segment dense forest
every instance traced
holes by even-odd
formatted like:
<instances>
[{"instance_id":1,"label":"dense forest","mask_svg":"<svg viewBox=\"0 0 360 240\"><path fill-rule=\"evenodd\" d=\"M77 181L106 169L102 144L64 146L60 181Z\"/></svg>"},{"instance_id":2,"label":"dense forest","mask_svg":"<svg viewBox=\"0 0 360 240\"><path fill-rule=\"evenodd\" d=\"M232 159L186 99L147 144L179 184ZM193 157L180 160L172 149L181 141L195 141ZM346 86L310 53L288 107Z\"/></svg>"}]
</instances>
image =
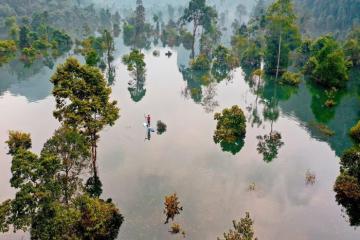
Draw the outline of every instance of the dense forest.
<instances>
[{"instance_id":1,"label":"dense forest","mask_svg":"<svg viewBox=\"0 0 360 240\"><path fill-rule=\"evenodd\" d=\"M299 92L306 88L311 102L311 111L316 119L301 126L331 145L334 138L339 137L340 147L333 147L339 158L338 175L332 184L336 202L343 209L348 226L360 226L360 123L358 112L354 113L357 123L351 122L331 130L329 123L344 99L355 96L357 102L360 95L360 0L329 1L325 0L273 0L241 1L237 4L229 0L192 0L174 3L170 1L137 1L57 0L0 0L0 71L9 69L17 75L31 68L36 75L43 66L53 71L49 80L52 90L52 115L59 125L37 153L33 146L33 133L8 129L7 156L11 161L10 185L15 193L11 199L1 199L0 212L0 232L19 231L28 232L31 239L121 239L121 226L127 223L127 217L120 206L110 197L103 197L102 172L98 165L102 160L98 153L102 140L122 118L121 103L113 99L113 89L124 76L119 73L119 63L130 77L126 90L132 102L138 106L146 100L151 62L147 61L149 55L156 59L164 55L169 62L175 54L179 57L181 52L186 56L184 62L177 61L178 74L183 80L182 96L206 111L215 122L211 141L223 152L233 156L240 154L244 148L250 126L265 129L264 121L270 125L266 132L256 135L256 150L264 163L269 164L278 158L286 139L275 124L285 110L281 105L294 96L301 101ZM215 99L217 86L234 82L239 71L256 102L244 108L238 105L229 106L215 112L219 104ZM173 220L191 214L184 209L176 192L151 201L163 200L163 210L167 232L187 238L186 228ZM239 221L233 221L233 228L222 235L224 240L256 240L253 220L245 210L245 217L238 215ZM146 140L150 141L153 131L159 138L166 136L167 124L159 120L152 129L149 115L145 116ZM307 185L315 185L315 174L308 170L305 177ZM255 191L257 184L251 183L246 191Z\"/></svg>"},{"instance_id":2,"label":"dense forest","mask_svg":"<svg viewBox=\"0 0 360 240\"><path fill-rule=\"evenodd\" d=\"M315 1L309 0L297 0L295 2L299 17L299 21L301 25L304 32L308 34L313 34L317 35L322 34L329 32L332 32L336 37L344 39L346 36L346 34L352 27L360 24L360 18L359 14L360 8L360 2L356 0L343 0L335 1L319 0Z\"/></svg>"}]
</instances>

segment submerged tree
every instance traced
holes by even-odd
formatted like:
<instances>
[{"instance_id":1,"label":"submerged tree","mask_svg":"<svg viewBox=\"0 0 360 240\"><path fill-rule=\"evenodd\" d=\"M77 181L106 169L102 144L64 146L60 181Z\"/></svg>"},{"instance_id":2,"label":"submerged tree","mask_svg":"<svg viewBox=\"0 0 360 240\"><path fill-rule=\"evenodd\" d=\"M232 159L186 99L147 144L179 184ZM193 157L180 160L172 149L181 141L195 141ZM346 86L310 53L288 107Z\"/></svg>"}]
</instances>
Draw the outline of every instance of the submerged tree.
<instances>
[{"instance_id":1,"label":"submerged tree","mask_svg":"<svg viewBox=\"0 0 360 240\"><path fill-rule=\"evenodd\" d=\"M209 25L212 23L213 19L217 18L217 15L216 10L211 7L206 5L206 0L191 0L187 8L185 8L183 16L180 18L180 22L183 24L192 22L193 24L192 55L194 58L195 54L195 47L196 35L199 27L209 28Z\"/></svg>"},{"instance_id":2,"label":"submerged tree","mask_svg":"<svg viewBox=\"0 0 360 240\"><path fill-rule=\"evenodd\" d=\"M337 178L334 186L334 190L336 193L336 199L338 203L343 206L349 218L350 226L360 226L360 150L358 146L349 149L344 152L341 158L340 165L340 174Z\"/></svg>"},{"instance_id":3,"label":"submerged tree","mask_svg":"<svg viewBox=\"0 0 360 240\"><path fill-rule=\"evenodd\" d=\"M281 139L282 139L281 135L278 131L274 131L269 134L267 134L263 136L256 136L259 141L257 147L258 152L263 155L263 160L266 162L270 162L274 159L277 158L279 148L284 145L284 144Z\"/></svg>"},{"instance_id":4,"label":"submerged tree","mask_svg":"<svg viewBox=\"0 0 360 240\"><path fill-rule=\"evenodd\" d=\"M174 221L175 216L179 214L183 209L184 208L180 206L180 202L178 198L176 193L173 194L168 196L165 196L165 200L164 205L165 205L164 214L166 215L166 219L165 224L167 224L171 218L172 221L173 219Z\"/></svg>"},{"instance_id":5,"label":"submerged tree","mask_svg":"<svg viewBox=\"0 0 360 240\"><path fill-rule=\"evenodd\" d=\"M131 72L133 79L129 84L130 85L128 89L131 95L131 98L136 102L140 101L144 96L146 92L146 89L144 88L145 82L146 64L144 60L145 56L141 51L137 49L133 49L130 54L124 55L122 59L122 62L126 65L129 72Z\"/></svg>"},{"instance_id":6,"label":"submerged tree","mask_svg":"<svg viewBox=\"0 0 360 240\"><path fill-rule=\"evenodd\" d=\"M344 51L347 58L351 62L353 66L360 66L360 27L358 26L359 27L354 27L350 33L348 34L344 47Z\"/></svg>"},{"instance_id":7,"label":"submerged tree","mask_svg":"<svg viewBox=\"0 0 360 240\"><path fill-rule=\"evenodd\" d=\"M252 219L251 220L250 215L247 211L245 218L241 218L239 222L233 221L233 225L234 229L230 229L228 233L224 233L224 240L258 240L256 239L258 238L254 237L253 223L254 223ZM216 239L220 240L222 239L218 238Z\"/></svg>"},{"instance_id":8,"label":"submerged tree","mask_svg":"<svg viewBox=\"0 0 360 240\"><path fill-rule=\"evenodd\" d=\"M108 81L111 85L113 83L115 76L115 69L111 64L114 59L114 58L113 54L115 50L114 41L112 34L109 31L105 30L104 31L102 37L103 41L103 45L106 52L106 59L108 71Z\"/></svg>"},{"instance_id":9,"label":"submerged tree","mask_svg":"<svg viewBox=\"0 0 360 240\"><path fill-rule=\"evenodd\" d=\"M295 49L300 43L300 37L299 30L296 24L296 18L293 7L292 0L276 0L268 9L266 16L267 23L266 28L267 33L266 38L265 63L265 71L270 74L273 74L277 76L284 71L285 71L289 64L289 52Z\"/></svg>"},{"instance_id":10,"label":"submerged tree","mask_svg":"<svg viewBox=\"0 0 360 240\"><path fill-rule=\"evenodd\" d=\"M334 38L330 36L322 36L313 43L310 48L310 56L305 66L305 70L306 72L314 82L326 88L332 88L330 87L340 88L345 86L348 79L348 69L349 63L346 61L344 52Z\"/></svg>"},{"instance_id":11,"label":"submerged tree","mask_svg":"<svg viewBox=\"0 0 360 240\"><path fill-rule=\"evenodd\" d=\"M221 45L220 45L214 50L213 55L214 59L213 61L212 70L212 74L218 82L226 78L229 78L229 74L231 70L232 70L238 66L238 60L230 51L230 50L225 47Z\"/></svg>"},{"instance_id":12,"label":"submerged tree","mask_svg":"<svg viewBox=\"0 0 360 240\"><path fill-rule=\"evenodd\" d=\"M56 102L56 109L54 112L54 117L67 126L74 129L78 129L81 133L85 135L91 146L91 158L94 177L97 177L97 144L99 137L99 133L104 127L108 125L112 126L119 117L119 110L116 105L117 101L110 101L111 88L109 88L102 74L98 68L80 64L76 58L68 58L65 63L58 66L57 70L50 80L54 84L53 92Z\"/></svg>"},{"instance_id":13,"label":"submerged tree","mask_svg":"<svg viewBox=\"0 0 360 240\"><path fill-rule=\"evenodd\" d=\"M235 105L228 109L226 108L220 113L215 113L214 119L218 121L215 132L213 137L215 143L219 143L224 151L228 151L234 154L240 151L244 144L244 139L246 132L246 120L245 116L243 112L239 106Z\"/></svg>"},{"instance_id":14,"label":"submerged tree","mask_svg":"<svg viewBox=\"0 0 360 240\"><path fill-rule=\"evenodd\" d=\"M17 49L15 41L11 40L0 40L0 67L4 64L5 64L11 61L16 55L16 51Z\"/></svg>"}]
</instances>

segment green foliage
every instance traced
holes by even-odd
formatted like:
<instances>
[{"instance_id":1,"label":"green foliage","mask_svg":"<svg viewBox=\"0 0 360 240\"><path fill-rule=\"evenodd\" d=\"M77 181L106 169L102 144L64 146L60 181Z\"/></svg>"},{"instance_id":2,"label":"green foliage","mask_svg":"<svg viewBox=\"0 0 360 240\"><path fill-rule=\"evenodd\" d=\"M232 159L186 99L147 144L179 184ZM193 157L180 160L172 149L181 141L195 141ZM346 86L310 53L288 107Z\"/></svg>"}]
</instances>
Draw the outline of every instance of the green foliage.
<instances>
[{"instance_id":1,"label":"green foliage","mask_svg":"<svg viewBox=\"0 0 360 240\"><path fill-rule=\"evenodd\" d=\"M172 20L168 20L170 21L163 27L161 36L161 40L165 47L165 45L168 45L170 47L178 46L180 45L182 40L180 36L179 35L176 23ZM190 44L190 49L191 47L191 45L192 41ZM181 35L182 31L180 31L180 33Z\"/></svg>"},{"instance_id":2,"label":"green foliage","mask_svg":"<svg viewBox=\"0 0 360 240\"><path fill-rule=\"evenodd\" d=\"M146 89L144 89L145 79L146 68L146 64L144 60L145 56L141 51L137 49L133 49L130 54L126 55L123 56L122 61L123 63L127 65L128 72L129 70L133 76L133 80L134 81L130 82L130 85L128 89L131 95L131 98L136 102L140 101L145 95L146 93Z\"/></svg>"},{"instance_id":3,"label":"green foliage","mask_svg":"<svg viewBox=\"0 0 360 240\"><path fill-rule=\"evenodd\" d=\"M353 140L357 143L360 143L360 121L358 121L358 123L350 129L350 135Z\"/></svg>"},{"instance_id":4,"label":"green foliage","mask_svg":"<svg viewBox=\"0 0 360 240\"><path fill-rule=\"evenodd\" d=\"M352 147L345 151L341 157L341 162L340 160L341 166L341 171L346 173L360 180L360 149L357 147Z\"/></svg>"},{"instance_id":5,"label":"green foliage","mask_svg":"<svg viewBox=\"0 0 360 240\"><path fill-rule=\"evenodd\" d=\"M335 39L330 36L323 36L316 40L311 46L311 52L309 60L306 64L305 69L306 73L310 75L311 79L316 83L326 88L337 87L335 88L340 88L345 86L348 79L348 68L349 64L346 60L343 50L339 46Z\"/></svg>"},{"instance_id":6,"label":"green foliage","mask_svg":"<svg viewBox=\"0 0 360 240\"><path fill-rule=\"evenodd\" d=\"M54 117L67 126L78 130L86 136L91 145L92 151L92 162L94 174L96 175L96 143L99 137L98 134L104 127L108 125L112 126L119 117L119 110L116 105L117 101L110 101L111 88L109 88L102 74L99 69L88 65L81 65L77 59L73 58L68 58L64 64L59 65L51 80L53 84L53 95L56 101L56 109L54 112Z\"/></svg>"},{"instance_id":7,"label":"green foliage","mask_svg":"<svg viewBox=\"0 0 360 240\"><path fill-rule=\"evenodd\" d=\"M354 27L351 32L348 34L347 39L344 46L344 50L345 54L349 61L351 61L352 65L355 66L359 66L360 64L360 27Z\"/></svg>"},{"instance_id":8,"label":"green foliage","mask_svg":"<svg viewBox=\"0 0 360 240\"><path fill-rule=\"evenodd\" d=\"M192 33L184 29L181 29L180 31L180 35L181 41L185 49L191 49L193 40L193 36Z\"/></svg>"},{"instance_id":9,"label":"green foliage","mask_svg":"<svg viewBox=\"0 0 360 240\"><path fill-rule=\"evenodd\" d=\"M257 239L254 235L253 225L254 221L250 218L250 214L247 212L245 217L241 219L240 220L239 222L233 221L233 225L234 229L230 229L228 233L224 233L224 240L257 240ZM218 238L216 239L220 240L222 239Z\"/></svg>"},{"instance_id":10,"label":"green foliage","mask_svg":"<svg viewBox=\"0 0 360 240\"><path fill-rule=\"evenodd\" d=\"M9 230L9 226L11 223L8 216L10 215L11 211L11 200L7 200L0 204L0 232L8 232Z\"/></svg>"},{"instance_id":11,"label":"green foliage","mask_svg":"<svg viewBox=\"0 0 360 240\"><path fill-rule=\"evenodd\" d=\"M263 136L256 136L259 141L257 147L257 151L261 154L263 155L263 160L268 163L277 158L278 152L280 147L284 145L281 134L278 132L274 131L269 134L267 134Z\"/></svg>"},{"instance_id":12,"label":"green foliage","mask_svg":"<svg viewBox=\"0 0 360 240\"><path fill-rule=\"evenodd\" d=\"M88 141L85 137L74 130L63 126L46 142L40 156L30 152L31 142L30 135L14 131L10 132L8 141L9 153L12 157L12 164L11 168L12 176L10 180L11 186L17 190L15 198L4 202L0 205L0 232L8 231L10 225L15 231L20 230L26 231L30 230L31 239L116 239L123 219L119 211L111 201L106 202L98 198L93 198L83 193L82 179L80 179L88 165L87 160L90 154Z\"/></svg>"},{"instance_id":13,"label":"green foliage","mask_svg":"<svg viewBox=\"0 0 360 240\"><path fill-rule=\"evenodd\" d=\"M122 61L123 63L127 65L127 67L128 71L129 71L136 75L141 75L145 73L145 70L146 64L144 60L145 56L141 51L137 49L133 49L130 54L126 55L123 56Z\"/></svg>"},{"instance_id":14,"label":"green foliage","mask_svg":"<svg viewBox=\"0 0 360 240\"><path fill-rule=\"evenodd\" d=\"M57 178L62 187L61 188L63 192L64 199L62 200L67 204L71 198L75 193L79 191L80 186L79 182L81 182L80 175L85 173L85 169L89 166L91 153L90 152L90 146L86 138L81 134L75 130L70 128L66 126L62 126L62 127L55 131L54 135L44 144L41 154L44 155L55 156L61 161L62 167L59 171Z\"/></svg>"},{"instance_id":15,"label":"green foliage","mask_svg":"<svg viewBox=\"0 0 360 240\"><path fill-rule=\"evenodd\" d=\"M98 176L91 176L87 181L85 187L86 192L92 197L100 197L100 196L102 193L102 183L99 178Z\"/></svg>"},{"instance_id":16,"label":"green foliage","mask_svg":"<svg viewBox=\"0 0 360 240\"><path fill-rule=\"evenodd\" d=\"M217 122L216 130L213 137L215 143L219 143L227 149L229 150L234 149L234 151L230 151L234 154L240 150L243 144L242 143L246 133L246 119L244 114L240 107L235 105L230 108L226 108L220 113L215 113L214 118ZM234 148L232 148L232 144Z\"/></svg>"},{"instance_id":17,"label":"green foliage","mask_svg":"<svg viewBox=\"0 0 360 240\"><path fill-rule=\"evenodd\" d=\"M93 67L97 66L101 59L95 50L92 50L87 53L85 57L86 63L87 64L90 66L95 66Z\"/></svg>"},{"instance_id":18,"label":"green foliage","mask_svg":"<svg viewBox=\"0 0 360 240\"><path fill-rule=\"evenodd\" d=\"M200 26L202 26L208 33L212 29L217 18L217 13L215 9L211 7L206 5L206 0L191 0L189 3L188 7L186 7L182 16L179 21L183 24L193 22L193 31L192 54L194 57L194 51L196 34L199 27Z\"/></svg>"},{"instance_id":19,"label":"green foliage","mask_svg":"<svg viewBox=\"0 0 360 240\"><path fill-rule=\"evenodd\" d=\"M231 40L231 43L233 50L240 61L241 65L244 69L255 69L260 67L261 58L263 54L262 53L261 44L258 40L254 42L254 41L245 36L241 33L237 33L239 34L234 35Z\"/></svg>"},{"instance_id":20,"label":"green foliage","mask_svg":"<svg viewBox=\"0 0 360 240\"><path fill-rule=\"evenodd\" d=\"M8 146L9 150L8 154L13 155L20 149L28 150L29 149L32 147L32 143L31 141L30 134L16 131L9 131L9 138L6 142Z\"/></svg>"},{"instance_id":21,"label":"green foliage","mask_svg":"<svg viewBox=\"0 0 360 240\"><path fill-rule=\"evenodd\" d=\"M221 45L220 45L214 50L213 55L213 59L214 57L212 68L212 75L219 81L226 78L229 74L229 72L235 68L239 65L238 60L230 51L230 50L225 47Z\"/></svg>"},{"instance_id":22,"label":"green foliage","mask_svg":"<svg viewBox=\"0 0 360 240\"><path fill-rule=\"evenodd\" d=\"M269 74L274 74L279 71L281 73L286 70L289 64L289 53L300 45L300 37L299 30L296 24L296 17L294 12L293 5L291 0L276 0L268 9L266 16L267 23L266 28L267 33L266 36L265 65L265 71Z\"/></svg>"},{"instance_id":23,"label":"green foliage","mask_svg":"<svg viewBox=\"0 0 360 240\"><path fill-rule=\"evenodd\" d=\"M280 83L287 85L293 86L297 86L299 85L301 81L300 77L301 77L299 73L294 73L287 71L286 72L285 71L281 77Z\"/></svg>"},{"instance_id":24,"label":"green foliage","mask_svg":"<svg viewBox=\"0 0 360 240\"><path fill-rule=\"evenodd\" d=\"M351 226L359 226L360 224L360 182L357 178L350 175L344 172L338 176L334 185L334 190L336 193L336 201L345 208L346 212L349 217L349 221Z\"/></svg>"},{"instance_id":25,"label":"green foliage","mask_svg":"<svg viewBox=\"0 0 360 240\"><path fill-rule=\"evenodd\" d=\"M195 71L202 71L206 72L210 70L211 66L211 62L207 56L203 54L198 55L195 59L191 60L190 65L192 70Z\"/></svg>"},{"instance_id":26,"label":"green foliage","mask_svg":"<svg viewBox=\"0 0 360 240\"><path fill-rule=\"evenodd\" d=\"M158 122L157 120L157 133L160 135L164 133L164 131L165 133L167 129L167 125L163 122L159 120Z\"/></svg>"},{"instance_id":27,"label":"green foliage","mask_svg":"<svg viewBox=\"0 0 360 240\"><path fill-rule=\"evenodd\" d=\"M130 46L128 45L132 45L132 44L135 40L134 41L136 33L135 26L129 23L127 23L125 22L123 26L123 36L125 45Z\"/></svg>"},{"instance_id":28,"label":"green foliage","mask_svg":"<svg viewBox=\"0 0 360 240\"><path fill-rule=\"evenodd\" d=\"M354 26L359 25L359 16L360 6L358 1L350 0L338 0L336 1L320 0L315 1L311 0L295 0L297 6L296 8L299 14L299 21L301 25L303 31L313 36L318 36L330 32L335 33L337 38L343 38L350 29Z\"/></svg>"},{"instance_id":29,"label":"green foliage","mask_svg":"<svg viewBox=\"0 0 360 240\"><path fill-rule=\"evenodd\" d=\"M8 63L9 62L15 57L17 48L16 47L16 43L12 40L0 40L0 67L4 64Z\"/></svg>"},{"instance_id":30,"label":"green foliage","mask_svg":"<svg viewBox=\"0 0 360 240\"><path fill-rule=\"evenodd\" d=\"M81 65L76 58L68 58L65 63L58 66L57 70L50 80L54 84L53 92L56 102L56 109L54 113L55 118L67 125L80 130L87 135L97 134L99 131L107 125L113 125L118 116L119 110L116 106L116 101L110 101L111 88L107 87L106 81L101 73L98 69L87 65Z\"/></svg>"}]
</instances>

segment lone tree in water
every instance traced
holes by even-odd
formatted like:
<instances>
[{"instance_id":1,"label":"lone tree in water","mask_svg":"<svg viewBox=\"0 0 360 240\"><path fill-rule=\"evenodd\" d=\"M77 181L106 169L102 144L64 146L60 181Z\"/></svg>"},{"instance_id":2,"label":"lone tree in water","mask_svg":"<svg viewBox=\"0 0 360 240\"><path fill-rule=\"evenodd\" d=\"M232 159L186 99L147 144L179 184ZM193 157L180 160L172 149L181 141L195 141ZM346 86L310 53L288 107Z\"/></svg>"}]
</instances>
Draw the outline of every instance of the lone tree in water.
<instances>
[{"instance_id":1,"label":"lone tree in water","mask_svg":"<svg viewBox=\"0 0 360 240\"><path fill-rule=\"evenodd\" d=\"M244 142L244 138L246 133L246 119L244 114L240 107L235 105L229 109L225 109L220 113L215 113L214 119L218 121L215 132L213 137L215 143L219 143L224 151L229 151L234 154L240 151L243 146Z\"/></svg>"},{"instance_id":2,"label":"lone tree in water","mask_svg":"<svg viewBox=\"0 0 360 240\"><path fill-rule=\"evenodd\" d=\"M98 178L97 173L97 142L99 138L99 133L105 126L114 124L119 117L119 111L116 101L110 101L111 88L109 88L101 72L98 68L80 64L78 60L74 58L68 58L65 63L58 66L57 70L50 80L54 84L53 92L56 102L56 109L53 116L68 127L76 129L81 133L85 135L89 142L91 147L91 159L94 178Z\"/></svg>"},{"instance_id":3,"label":"lone tree in water","mask_svg":"<svg viewBox=\"0 0 360 240\"><path fill-rule=\"evenodd\" d=\"M224 233L224 240L257 240L257 239L254 235L253 225L253 221L250 217L249 213L247 211L245 218L240 219L240 222L233 221L233 224L234 230L230 229L228 233ZM219 238L217 238L217 240L222 240Z\"/></svg>"},{"instance_id":4,"label":"lone tree in water","mask_svg":"<svg viewBox=\"0 0 360 240\"><path fill-rule=\"evenodd\" d=\"M106 54L106 59L108 71L108 79L109 83L112 83L114 80L115 71L114 67L111 66L111 64L114 59L114 58L113 54L115 50L114 41L112 34L107 30L104 30L102 37L103 45L104 50L105 48Z\"/></svg>"},{"instance_id":5,"label":"lone tree in water","mask_svg":"<svg viewBox=\"0 0 360 240\"><path fill-rule=\"evenodd\" d=\"M122 62L126 65L129 72L131 72L134 81L130 81L129 85L130 85L128 89L130 93L132 99L136 102L140 101L144 96L146 93L146 89L144 88L145 82L146 63L145 63L144 59L145 55L139 50L137 49L133 49L130 54L124 55L122 59Z\"/></svg>"},{"instance_id":6,"label":"lone tree in water","mask_svg":"<svg viewBox=\"0 0 360 240\"><path fill-rule=\"evenodd\" d=\"M165 224L167 224L171 218L172 221L176 215L180 214L180 211L184 210L182 209L184 208L180 206L180 202L178 198L176 193L172 194L174 195L165 196L165 200L164 204L165 204L164 214L166 214L166 219Z\"/></svg>"},{"instance_id":7,"label":"lone tree in water","mask_svg":"<svg viewBox=\"0 0 360 240\"><path fill-rule=\"evenodd\" d=\"M200 26L207 28L210 27L212 20L217 18L217 13L215 9L211 7L206 5L206 0L191 0L189 3L188 7L184 10L184 15L180 18L180 22L183 24L193 22L193 29L192 50L192 57L194 57L195 53L195 45L196 35L197 31Z\"/></svg>"}]
</instances>

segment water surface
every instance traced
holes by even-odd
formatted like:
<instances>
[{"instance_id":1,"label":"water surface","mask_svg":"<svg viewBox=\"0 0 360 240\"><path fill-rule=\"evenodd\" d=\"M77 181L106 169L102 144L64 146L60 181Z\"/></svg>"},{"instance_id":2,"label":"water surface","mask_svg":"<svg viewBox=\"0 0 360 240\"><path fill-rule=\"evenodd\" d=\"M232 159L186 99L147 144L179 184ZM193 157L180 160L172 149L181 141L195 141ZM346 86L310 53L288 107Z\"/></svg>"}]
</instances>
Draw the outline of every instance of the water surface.
<instances>
[{"instance_id":1,"label":"water surface","mask_svg":"<svg viewBox=\"0 0 360 240\"><path fill-rule=\"evenodd\" d=\"M346 133L359 116L356 109L359 103L351 94L346 95L325 123L335 131L336 135L331 138L323 136L309 126L309 122L318 120L314 107L314 95L304 83L299 89L286 97L282 97L280 88L274 91L274 87L268 86L264 94L257 98L240 68L234 71L232 80L204 86L201 92L208 97L197 103L186 92L187 84L179 70L179 66L187 61L187 54L180 50L170 58L165 56L166 49L161 49L161 57L152 56L152 51L146 52L147 73L145 85L146 93L140 101L134 103L128 90L128 83L131 78L120 58L129 49L121 48L114 63L116 67L116 79L113 88L112 98L118 100L122 115L114 126L103 131L99 145L99 169L104 188L103 198L111 197L121 210L126 219L120 230L119 239L175 239L168 231L169 226L164 224L163 197L176 191L185 210L175 220L181 224L187 234L187 239L215 239L232 226L232 220L242 218L248 210L255 222L256 236L260 239L292 240L319 239L335 240L339 239L348 240L360 239L360 232L349 225L335 200L335 194L332 189L336 178L339 173L338 155L351 144ZM59 124L52 116L55 101L51 95L51 85L48 81L53 71L44 67L32 72L28 70L21 76L16 68L6 67L0 70L0 163L1 201L13 196L14 190L10 188L10 160L5 143L9 129L20 130L32 133L34 151L39 152L43 144L52 134ZM222 151L220 146L215 144L212 138L216 124L208 105L217 106L212 110L216 112L235 104L240 105L249 120L244 147L236 155ZM281 133L284 144L279 150L278 156L270 162L265 162L257 150L257 136L267 134L272 130ZM144 116L149 112L154 121L161 120L167 124L169 130L162 135L152 134L150 141L146 139L146 132L143 126ZM279 117L272 120L263 119L264 106L275 99ZM315 185L305 185L305 174L307 169L316 174ZM250 123L252 110L256 107L263 122L259 125ZM1 235L0 239L28 239L27 234L19 233L15 235ZM252 183L256 186L254 191L247 190Z\"/></svg>"}]
</instances>

